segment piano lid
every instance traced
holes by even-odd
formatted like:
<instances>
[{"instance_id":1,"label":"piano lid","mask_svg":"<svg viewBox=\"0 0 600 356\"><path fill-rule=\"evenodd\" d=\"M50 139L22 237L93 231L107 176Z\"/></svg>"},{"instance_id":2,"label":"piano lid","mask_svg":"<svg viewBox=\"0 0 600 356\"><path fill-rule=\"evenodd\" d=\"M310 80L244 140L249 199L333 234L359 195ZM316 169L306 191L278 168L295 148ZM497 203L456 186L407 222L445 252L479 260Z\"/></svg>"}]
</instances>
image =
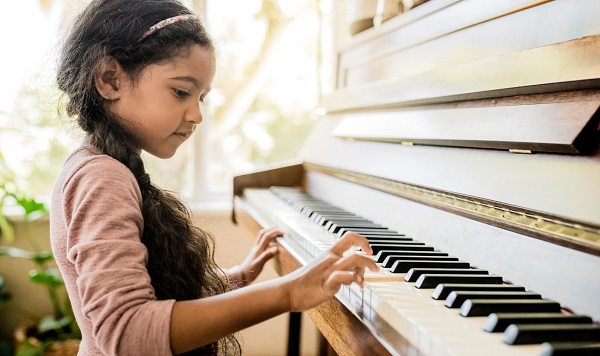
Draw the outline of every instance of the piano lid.
<instances>
[{"instance_id":1,"label":"piano lid","mask_svg":"<svg viewBox=\"0 0 600 356\"><path fill-rule=\"evenodd\" d=\"M424 4L387 22L380 27L358 35L339 52L336 90L322 99L322 105L330 115L345 115L334 132L337 137L397 143L501 149L523 152L542 152L572 154L588 154L593 150L598 139L600 114L596 114L600 101L600 95L585 95L586 90L600 88L600 67L596 64L600 54L600 26L594 14L600 13L600 2L525 1L519 0L474 4L468 1L442 0Z\"/></svg>"}]
</instances>

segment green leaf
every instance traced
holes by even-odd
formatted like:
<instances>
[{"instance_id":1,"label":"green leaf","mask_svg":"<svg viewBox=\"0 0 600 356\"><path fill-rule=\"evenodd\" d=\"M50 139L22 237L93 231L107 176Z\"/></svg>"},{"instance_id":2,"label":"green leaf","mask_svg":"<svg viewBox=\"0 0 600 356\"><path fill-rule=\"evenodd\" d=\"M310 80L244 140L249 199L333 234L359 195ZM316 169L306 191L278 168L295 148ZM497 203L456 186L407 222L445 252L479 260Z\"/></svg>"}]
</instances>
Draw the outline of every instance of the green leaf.
<instances>
[{"instance_id":1,"label":"green leaf","mask_svg":"<svg viewBox=\"0 0 600 356\"><path fill-rule=\"evenodd\" d=\"M57 320L53 315L45 315L40 321L38 325L38 333L42 334L48 331L55 330L60 330L68 326L73 320L68 316L63 317Z\"/></svg>"},{"instance_id":2,"label":"green leaf","mask_svg":"<svg viewBox=\"0 0 600 356\"><path fill-rule=\"evenodd\" d=\"M40 264L54 259L54 258L51 252L47 251L41 251L38 253L34 253L32 260L37 263Z\"/></svg>"},{"instance_id":3,"label":"green leaf","mask_svg":"<svg viewBox=\"0 0 600 356\"><path fill-rule=\"evenodd\" d=\"M46 269L44 270L31 270L29 273L29 280L35 283L42 284L54 287L62 286L64 283L59 271L56 269Z\"/></svg>"},{"instance_id":4,"label":"green leaf","mask_svg":"<svg viewBox=\"0 0 600 356\"><path fill-rule=\"evenodd\" d=\"M46 215L48 211L43 203L39 202L32 198L23 197L13 193L9 193L25 211L25 215L28 217L33 216L36 218Z\"/></svg>"}]
</instances>

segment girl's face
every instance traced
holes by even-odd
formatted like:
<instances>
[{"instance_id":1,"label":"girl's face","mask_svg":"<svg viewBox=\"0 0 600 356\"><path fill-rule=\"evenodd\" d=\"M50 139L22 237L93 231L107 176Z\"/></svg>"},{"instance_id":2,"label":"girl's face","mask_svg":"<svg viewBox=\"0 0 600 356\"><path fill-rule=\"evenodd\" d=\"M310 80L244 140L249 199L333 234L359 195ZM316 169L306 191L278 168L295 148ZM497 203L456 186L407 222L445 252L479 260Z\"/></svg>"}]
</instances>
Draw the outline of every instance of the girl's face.
<instances>
[{"instance_id":1,"label":"girl's face","mask_svg":"<svg viewBox=\"0 0 600 356\"><path fill-rule=\"evenodd\" d=\"M167 158L172 157L180 145L191 136L196 125L202 121L201 104L211 88L215 72L215 58L212 50L206 49L198 45L193 45L187 52L167 62L150 65L143 69L137 82L126 79L124 84L119 87L123 90L118 100L111 103L110 108L118 117L124 120L123 124L134 134L140 144L140 148L159 158Z\"/></svg>"}]
</instances>

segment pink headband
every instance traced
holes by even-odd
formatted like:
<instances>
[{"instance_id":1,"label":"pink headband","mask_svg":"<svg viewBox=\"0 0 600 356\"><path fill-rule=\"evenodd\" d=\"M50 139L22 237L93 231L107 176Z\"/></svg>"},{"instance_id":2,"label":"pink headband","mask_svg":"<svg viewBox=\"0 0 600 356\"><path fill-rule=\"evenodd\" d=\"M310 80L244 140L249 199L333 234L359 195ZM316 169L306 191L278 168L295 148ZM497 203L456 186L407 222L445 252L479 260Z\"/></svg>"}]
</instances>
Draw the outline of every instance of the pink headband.
<instances>
[{"instance_id":1,"label":"pink headband","mask_svg":"<svg viewBox=\"0 0 600 356\"><path fill-rule=\"evenodd\" d=\"M140 41L147 37L156 31L171 24L181 21L185 21L196 17L193 15L180 15L178 16L172 17L161 21L150 27L148 31L146 31L140 39Z\"/></svg>"}]
</instances>

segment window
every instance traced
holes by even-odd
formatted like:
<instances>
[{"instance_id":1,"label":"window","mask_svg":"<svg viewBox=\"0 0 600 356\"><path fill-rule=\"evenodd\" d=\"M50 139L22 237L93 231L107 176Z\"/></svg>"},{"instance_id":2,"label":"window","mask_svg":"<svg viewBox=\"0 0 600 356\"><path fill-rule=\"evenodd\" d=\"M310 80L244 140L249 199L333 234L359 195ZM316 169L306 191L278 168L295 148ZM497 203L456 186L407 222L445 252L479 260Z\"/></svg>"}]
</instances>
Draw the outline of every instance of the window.
<instances>
[{"instance_id":1,"label":"window","mask_svg":"<svg viewBox=\"0 0 600 356\"><path fill-rule=\"evenodd\" d=\"M204 106L205 121L191 140L184 144L173 159L161 160L145 155L147 167L155 182L194 201L229 200L233 176L266 164L288 160L294 157L318 116L315 112L322 93L329 91L332 84L333 56L332 30L333 6L344 6L341 0L196 0L187 2L198 14L204 14L205 25L213 37L217 51L218 68L212 91ZM60 95L54 83L54 69L57 56L59 31L84 4L74 0L33 2L0 2L0 32L11 51L3 60L0 94L0 150L26 189L37 196L47 196L67 154L81 142L82 137L72 120L58 114L57 105ZM28 13L27 27L15 16L5 14ZM20 36L10 36L18 27Z\"/></svg>"},{"instance_id":2,"label":"window","mask_svg":"<svg viewBox=\"0 0 600 356\"><path fill-rule=\"evenodd\" d=\"M56 41L64 8L57 2L52 3L45 1L2 1L0 5L0 34L5 51L2 57L0 92L0 151L6 163L15 176L15 181L21 190L35 196L48 197L55 177L62 167L62 162L69 151L79 143L80 137L71 134L77 131L71 126L62 126L65 121L58 115L57 106L60 95L55 85Z\"/></svg>"}]
</instances>

